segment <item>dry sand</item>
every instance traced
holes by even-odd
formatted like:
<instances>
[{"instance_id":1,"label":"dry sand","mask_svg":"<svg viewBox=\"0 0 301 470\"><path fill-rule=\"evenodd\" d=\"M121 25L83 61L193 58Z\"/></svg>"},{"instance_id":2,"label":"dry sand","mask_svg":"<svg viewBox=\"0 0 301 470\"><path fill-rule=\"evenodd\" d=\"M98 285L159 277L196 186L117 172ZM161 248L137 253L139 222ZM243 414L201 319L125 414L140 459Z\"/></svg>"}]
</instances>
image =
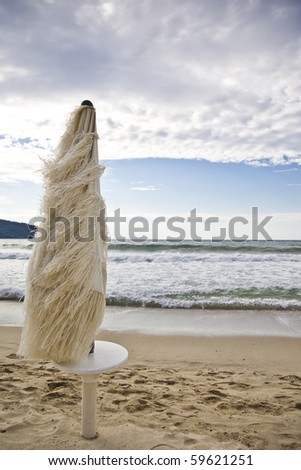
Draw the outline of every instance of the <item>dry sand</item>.
<instances>
[{"instance_id":1,"label":"dry sand","mask_svg":"<svg viewBox=\"0 0 301 470\"><path fill-rule=\"evenodd\" d=\"M129 350L129 360L126 366L114 372L99 376L97 404L97 421L98 437L91 440L80 437L81 389L80 379L57 370L52 363L24 361L15 356L20 337L20 327L1 327L0 331L1 409L0 434L0 449L301 449L301 339L261 337L215 337L151 336L134 333L117 333L103 331L99 338L123 344Z\"/></svg>"}]
</instances>

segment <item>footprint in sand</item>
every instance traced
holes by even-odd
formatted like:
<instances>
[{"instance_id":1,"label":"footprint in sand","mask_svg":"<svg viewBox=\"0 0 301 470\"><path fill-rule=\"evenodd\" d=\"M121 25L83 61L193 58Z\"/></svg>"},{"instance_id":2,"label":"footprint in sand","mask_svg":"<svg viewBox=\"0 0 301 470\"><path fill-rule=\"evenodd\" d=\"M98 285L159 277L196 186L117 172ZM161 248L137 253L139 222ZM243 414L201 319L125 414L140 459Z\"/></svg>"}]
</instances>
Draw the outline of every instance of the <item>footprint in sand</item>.
<instances>
[{"instance_id":1,"label":"footprint in sand","mask_svg":"<svg viewBox=\"0 0 301 470\"><path fill-rule=\"evenodd\" d=\"M24 391L22 392L28 393L29 393L29 394L34 392L38 390L38 387L30 386L26 387L25 386L22 390Z\"/></svg>"},{"instance_id":2,"label":"footprint in sand","mask_svg":"<svg viewBox=\"0 0 301 470\"><path fill-rule=\"evenodd\" d=\"M214 389L210 389L209 391L208 389L208 393L219 396L220 397L227 397L228 395L218 390Z\"/></svg>"},{"instance_id":3,"label":"footprint in sand","mask_svg":"<svg viewBox=\"0 0 301 470\"><path fill-rule=\"evenodd\" d=\"M57 388L64 387L70 387L69 383L66 381L54 381L56 382L50 381L46 381L48 382L47 385L50 390L53 390Z\"/></svg>"},{"instance_id":4,"label":"footprint in sand","mask_svg":"<svg viewBox=\"0 0 301 470\"><path fill-rule=\"evenodd\" d=\"M40 400L44 402L48 400L49 399L54 399L59 398L57 399L64 398L68 398L66 394L62 392L55 391L49 392L45 394L44 394L43 398Z\"/></svg>"},{"instance_id":5,"label":"footprint in sand","mask_svg":"<svg viewBox=\"0 0 301 470\"><path fill-rule=\"evenodd\" d=\"M6 357L10 359L18 359L18 356L14 353L12 353L6 356Z\"/></svg>"},{"instance_id":6,"label":"footprint in sand","mask_svg":"<svg viewBox=\"0 0 301 470\"><path fill-rule=\"evenodd\" d=\"M9 374L13 374L14 372L13 370L8 368L9 367L5 367L0 371L3 373Z\"/></svg>"},{"instance_id":7,"label":"footprint in sand","mask_svg":"<svg viewBox=\"0 0 301 470\"><path fill-rule=\"evenodd\" d=\"M144 411L145 409L150 407L150 405L148 401L144 399L133 399L135 400L131 400L125 407L126 410L132 413L133 412Z\"/></svg>"}]
</instances>

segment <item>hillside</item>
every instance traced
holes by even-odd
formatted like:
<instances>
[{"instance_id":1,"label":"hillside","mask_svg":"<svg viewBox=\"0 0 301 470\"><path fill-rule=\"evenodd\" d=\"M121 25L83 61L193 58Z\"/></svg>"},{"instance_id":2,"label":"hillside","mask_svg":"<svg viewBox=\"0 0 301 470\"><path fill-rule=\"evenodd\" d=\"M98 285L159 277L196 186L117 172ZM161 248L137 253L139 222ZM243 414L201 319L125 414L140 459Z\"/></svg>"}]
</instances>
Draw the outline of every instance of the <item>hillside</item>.
<instances>
[{"instance_id":1,"label":"hillside","mask_svg":"<svg viewBox=\"0 0 301 470\"><path fill-rule=\"evenodd\" d=\"M0 219L0 239L23 239L32 238L35 230L35 226L24 223L17 222Z\"/></svg>"}]
</instances>

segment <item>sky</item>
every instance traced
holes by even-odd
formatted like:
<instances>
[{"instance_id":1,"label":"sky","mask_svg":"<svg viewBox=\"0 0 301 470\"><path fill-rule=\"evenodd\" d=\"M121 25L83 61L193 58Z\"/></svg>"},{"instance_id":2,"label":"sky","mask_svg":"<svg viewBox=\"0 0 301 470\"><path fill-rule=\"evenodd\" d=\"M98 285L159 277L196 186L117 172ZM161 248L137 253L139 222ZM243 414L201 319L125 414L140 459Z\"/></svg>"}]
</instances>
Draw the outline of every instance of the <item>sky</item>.
<instances>
[{"instance_id":1,"label":"sky","mask_svg":"<svg viewBox=\"0 0 301 470\"><path fill-rule=\"evenodd\" d=\"M0 218L26 222L39 213L39 203L43 190L41 174L42 159L52 154L63 132L68 115L83 99L90 99L96 107L100 157L107 169L100 182L110 215L119 207L126 216L174 216L187 217L194 207L202 217L218 216L226 225L232 216L249 217L252 207L258 207L260 214L274 216L269 225L272 238L301 238L301 151L300 129L301 105L301 1L294 0L88 0L0 0Z\"/></svg>"}]
</instances>

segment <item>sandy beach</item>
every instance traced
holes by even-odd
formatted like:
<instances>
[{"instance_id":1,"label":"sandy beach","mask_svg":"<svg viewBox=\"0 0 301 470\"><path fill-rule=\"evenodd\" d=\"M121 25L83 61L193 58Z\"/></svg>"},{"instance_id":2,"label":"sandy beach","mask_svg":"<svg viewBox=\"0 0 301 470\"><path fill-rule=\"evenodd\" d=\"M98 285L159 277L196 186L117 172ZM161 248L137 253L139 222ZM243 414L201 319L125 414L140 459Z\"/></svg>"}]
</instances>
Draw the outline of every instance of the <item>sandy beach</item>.
<instances>
[{"instance_id":1,"label":"sandy beach","mask_svg":"<svg viewBox=\"0 0 301 470\"><path fill-rule=\"evenodd\" d=\"M1 410L0 449L301 449L301 370L300 366L301 338L246 336L242 337L160 336L137 333L104 331L99 335L99 339L117 342L129 350L129 361L125 366L113 372L99 376L97 396L97 439L87 440L80 436L81 386L79 377L58 371L51 362L32 362L15 357L21 331L21 327L0 327Z\"/></svg>"}]
</instances>

